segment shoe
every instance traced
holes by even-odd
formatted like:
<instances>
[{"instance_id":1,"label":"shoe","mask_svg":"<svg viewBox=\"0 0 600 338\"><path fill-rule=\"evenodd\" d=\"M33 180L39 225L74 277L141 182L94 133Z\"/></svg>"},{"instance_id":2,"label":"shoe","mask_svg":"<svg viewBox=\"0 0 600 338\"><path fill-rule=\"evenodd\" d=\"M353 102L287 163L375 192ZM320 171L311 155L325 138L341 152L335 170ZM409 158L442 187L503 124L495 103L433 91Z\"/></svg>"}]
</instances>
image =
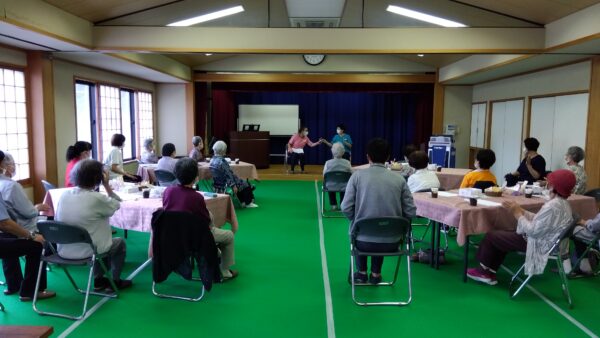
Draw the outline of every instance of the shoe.
<instances>
[{"instance_id":1,"label":"shoe","mask_svg":"<svg viewBox=\"0 0 600 338\"><path fill-rule=\"evenodd\" d=\"M594 273L593 272L583 271L579 269L575 270L574 270L567 274L567 278L572 279L576 279L589 277L593 277L594 275Z\"/></svg>"},{"instance_id":2,"label":"shoe","mask_svg":"<svg viewBox=\"0 0 600 338\"><path fill-rule=\"evenodd\" d=\"M305 171L303 170L301 170L300 174L305 174Z\"/></svg>"},{"instance_id":3,"label":"shoe","mask_svg":"<svg viewBox=\"0 0 600 338\"><path fill-rule=\"evenodd\" d=\"M7 289L8 290L5 290L3 291L4 295L11 295L19 292L19 290L11 291Z\"/></svg>"},{"instance_id":4,"label":"shoe","mask_svg":"<svg viewBox=\"0 0 600 338\"><path fill-rule=\"evenodd\" d=\"M38 292L37 299L40 300L56 297L56 293L52 291L45 290L45 291ZM28 302L33 300L33 297L28 297L22 296L18 299L23 302Z\"/></svg>"},{"instance_id":5,"label":"shoe","mask_svg":"<svg viewBox=\"0 0 600 338\"><path fill-rule=\"evenodd\" d=\"M380 276L376 277L372 274L371 274L369 279L369 283L375 285L379 284L382 280L381 274Z\"/></svg>"},{"instance_id":6,"label":"shoe","mask_svg":"<svg viewBox=\"0 0 600 338\"><path fill-rule=\"evenodd\" d=\"M117 290L122 290L128 288L132 286L132 281L130 280L124 279L121 279L117 280L113 280L115 284L115 286L119 289ZM112 291L112 287L109 283L109 287Z\"/></svg>"},{"instance_id":7,"label":"shoe","mask_svg":"<svg viewBox=\"0 0 600 338\"><path fill-rule=\"evenodd\" d=\"M486 271L480 268L471 268L467 270L467 277L474 280L490 285L496 285L497 283L496 275L495 274L488 271Z\"/></svg>"},{"instance_id":8,"label":"shoe","mask_svg":"<svg viewBox=\"0 0 600 338\"><path fill-rule=\"evenodd\" d=\"M116 234L118 232L114 229L112 229L111 233L114 234Z\"/></svg>"},{"instance_id":9,"label":"shoe","mask_svg":"<svg viewBox=\"0 0 600 338\"><path fill-rule=\"evenodd\" d=\"M354 283L362 283L360 284L367 283L368 281L368 277L366 273L356 272L354 274Z\"/></svg>"},{"instance_id":10,"label":"shoe","mask_svg":"<svg viewBox=\"0 0 600 338\"><path fill-rule=\"evenodd\" d=\"M335 205L331 207L331 211L335 211L339 210L338 206L336 205Z\"/></svg>"},{"instance_id":11,"label":"shoe","mask_svg":"<svg viewBox=\"0 0 600 338\"><path fill-rule=\"evenodd\" d=\"M223 276L223 280L230 280L236 278L239 274L240 273L236 270L232 270L230 269L223 273L222 271Z\"/></svg>"},{"instance_id":12,"label":"shoe","mask_svg":"<svg viewBox=\"0 0 600 338\"><path fill-rule=\"evenodd\" d=\"M94 278L94 291L98 292L101 291L102 291L110 287L110 283L108 279L105 277Z\"/></svg>"},{"instance_id":13,"label":"shoe","mask_svg":"<svg viewBox=\"0 0 600 338\"><path fill-rule=\"evenodd\" d=\"M258 206L258 205L252 202L252 203L247 204L246 207L247 208L257 208Z\"/></svg>"}]
</instances>

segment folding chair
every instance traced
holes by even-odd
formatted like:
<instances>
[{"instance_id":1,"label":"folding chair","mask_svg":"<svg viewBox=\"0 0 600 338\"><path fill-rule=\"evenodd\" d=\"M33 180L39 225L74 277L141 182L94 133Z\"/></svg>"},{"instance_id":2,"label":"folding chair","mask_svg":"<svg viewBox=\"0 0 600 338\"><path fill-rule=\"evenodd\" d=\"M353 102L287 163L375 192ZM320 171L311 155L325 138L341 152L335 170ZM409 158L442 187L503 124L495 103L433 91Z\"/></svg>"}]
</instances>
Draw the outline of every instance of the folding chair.
<instances>
[{"instance_id":1,"label":"folding chair","mask_svg":"<svg viewBox=\"0 0 600 338\"><path fill-rule=\"evenodd\" d=\"M549 256L549 260L555 260L559 273L563 293L566 298L570 309L573 305L572 300L568 286L567 276L564 269L562 261L562 256L560 252L560 243L564 240L568 240L573 231L575 224L573 224L564 229L553 243L548 252ZM524 270L526 264L523 264L511 279L509 287L509 296L514 299L534 275L528 275L524 280L519 276ZM517 285L515 283L516 280L520 280L521 284Z\"/></svg>"},{"instance_id":2,"label":"folding chair","mask_svg":"<svg viewBox=\"0 0 600 338\"><path fill-rule=\"evenodd\" d=\"M205 287L203 283L199 296L193 297L189 297L164 293L158 291L157 285L162 283L161 276L157 269L157 262L163 262L164 248L168 248L171 250L174 246L166 245L159 240L156 234L175 231L185 231L181 229L189 229L194 226L204 226L208 228L208 224L202 222L198 217L193 214L184 212L171 212L170 211L157 211L153 216L152 221L152 228L155 234L152 244L153 248L153 273L152 292L156 297L190 301L191 302L197 302L201 300L205 293ZM190 246L195 239L192 235L184 237L190 242L186 244ZM192 263L194 254L190 252L190 257L184 259L192 259ZM192 278L192 281L198 281L202 282L200 278ZM193 270L194 264L189 264ZM217 255L216 250L216 243L215 246L215 256ZM190 231L190 235L196 232ZM206 230L211 237L210 231ZM164 278L165 280L168 276L168 273ZM200 262L196 262L200 267ZM158 212L160 215L156 216Z\"/></svg>"},{"instance_id":3,"label":"folding chair","mask_svg":"<svg viewBox=\"0 0 600 338\"><path fill-rule=\"evenodd\" d=\"M325 215L325 194L330 192L334 193L343 192L345 191L345 187L352 174L351 172L336 171L332 171L324 174L321 196L321 216L328 218L343 218L344 216L340 211L332 215ZM345 185L343 189L327 188L330 186L343 185L341 184Z\"/></svg>"},{"instance_id":4,"label":"folding chair","mask_svg":"<svg viewBox=\"0 0 600 338\"><path fill-rule=\"evenodd\" d=\"M588 245L583 252L572 265L572 271L577 270L582 260L587 257L590 252L594 252L594 254L598 255L598 251L600 247L600 233L597 234L591 239L586 238L577 236L577 231L573 235L573 240L581 242ZM591 272L595 275L600 274L600 264L597 265L596 270Z\"/></svg>"},{"instance_id":5,"label":"folding chair","mask_svg":"<svg viewBox=\"0 0 600 338\"><path fill-rule=\"evenodd\" d=\"M476 181L473 186L473 188L478 188L482 190L482 192L486 189L492 187L497 186L494 182L490 181Z\"/></svg>"},{"instance_id":6,"label":"folding chair","mask_svg":"<svg viewBox=\"0 0 600 338\"><path fill-rule=\"evenodd\" d=\"M4 305L0 302L0 311L4 311L5 309Z\"/></svg>"},{"instance_id":7,"label":"folding chair","mask_svg":"<svg viewBox=\"0 0 600 338\"><path fill-rule=\"evenodd\" d=\"M358 220L354 225L354 229L350 236L350 275L349 277L352 288L352 298L355 303L362 306L385 305L406 306L412 301L411 263L410 260L411 229L409 220L402 217L382 217ZM364 302L357 299L355 290L357 286L371 286L374 284L362 284L356 283L354 279L355 265L355 255L366 256L398 256L393 279L394 280L377 283L376 286L393 286L397 279L400 264L402 256L407 256L408 299L394 302ZM356 241L370 242L375 243L398 243L398 249L392 252L363 252L356 248Z\"/></svg>"},{"instance_id":8,"label":"folding chair","mask_svg":"<svg viewBox=\"0 0 600 338\"><path fill-rule=\"evenodd\" d=\"M159 186L164 186L166 187L178 184L178 182L174 174L168 171L164 170L155 170L154 173L158 182Z\"/></svg>"},{"instance_id":9,"label":"folding chair","mask_svg":"<svg viewBox=\"0 0 600 338\"><path fill-rule=\"evenodd\" d=\"M55 264L63 268L64 271L76 291L85 295L82 313L78 316L74 316L66 314L40 311L37 306L37 300L43 264L40 264L33 300L33 307L34 311L41 315L46 315L64 318L74 320L82 319L86 314L89 295L93 295L114 298L118 297L117 288L112 278L108 278L114 293L107 293L91 291L92 287L95 265L99 264L106 275L108 270L102 259L107 255L105 254L98 254L96 246L94 245L88 232L84 228L55 221L41 221L37 223L39 231L48 242L56 244L71 244L80 243L87 244L92 248L93 252L92 256L84 259L65 259L60 257L52 245L44 246L41 255L41 261ZM85 290L78 287L75 281L69 272L66 266L89 266L89 271L87 285ZM51 251L51 255L46 256L47 246Z\"/></svg>"}]
</instances>

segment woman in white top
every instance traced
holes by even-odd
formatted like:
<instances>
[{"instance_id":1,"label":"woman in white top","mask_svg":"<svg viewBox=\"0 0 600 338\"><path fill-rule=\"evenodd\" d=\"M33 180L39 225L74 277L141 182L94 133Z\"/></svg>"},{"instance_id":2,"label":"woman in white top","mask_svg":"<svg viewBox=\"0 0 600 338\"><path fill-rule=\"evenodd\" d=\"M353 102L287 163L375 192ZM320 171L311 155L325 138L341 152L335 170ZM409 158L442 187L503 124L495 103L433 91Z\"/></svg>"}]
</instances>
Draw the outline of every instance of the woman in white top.
<instances>
[{"instance_id":1,"label":"woman in white top","mask_svg":"<svg viewBox=\"0 0 600 338\"><path fill-rule=\"evenodd\" d=\"M408 186L411 193L440 187L440 182L435 172L427 170L427 166L429 162L428 155L423 151L415 151L409 155L409 165L416 170L408 179Z\"/></svg>"},{"instance_id":2,"label":"woman in white top","mask_svg":"<svg viewBox=\"0 0 600 338\"><path fill-rule=\"evenodd\" d=\"M111 140L111 144L113 148L107 157L104 161L104 164L107 169L109 173L109 178L112 179L122 178L126 181L136 182L140 182L141 178L138 176L130 174L125 171L123 167L123 160L122 149L124 145L126 139L124 135L120 134L113 134Z\"/></svg>"},{"instance_id":3,"label":"woman in white top","mask_svg":"<svg viewBox=\"0 0 600 338\"><path fill-rule=\"evenodd\" d=\"M345 153L345 148L343 144L338 142L332 144L331 151L334 158L325 162L323 171L323 175L327 174L326 173L335 171L350 172L352 171L350 161L344 158L343 157ZM340 191L340 203L344 197L344 192L346 185L345 183L328 182L327 188L336 191ZM336 192L329 192L329 199L332 210L337 210L338 208L336 197Z\"/></svg>"},{"instance_id":4,"label":"woman in white top","mask_svg":"<svg viewBox=\"0 0 600 338\"><path fill-rule=\"evenodd\" d=\"M526 252L525 265L525 274L534 275L543 273L548 260L548 251L561 233L573 223L572 210L567 199L571 194L576 181L573 173L565 169L553 171L547 176L548 188L550 192L550 198L536 214L525 210L513 201L504 201L503 206L517 219L516 231L497 230L488 232L481 242L476 256L479 261L479 266L467 270L467 276L477 281L491 285L497 284L496 273L508 253L516 251Z\"/></svg>"},{"instance_id":5,"label":"woman in white top","mask_svg":"<svg viewBox=\"0 0 600 338\"><path fill-rule=\"evenodd\" d=\"M176 155L176 149L173 143L165 143L162 148L162 156L157 165L156 170L162 170L170 172L174 174L175 170L175 166L177 162Z\"/></svg>"}]
</instances>

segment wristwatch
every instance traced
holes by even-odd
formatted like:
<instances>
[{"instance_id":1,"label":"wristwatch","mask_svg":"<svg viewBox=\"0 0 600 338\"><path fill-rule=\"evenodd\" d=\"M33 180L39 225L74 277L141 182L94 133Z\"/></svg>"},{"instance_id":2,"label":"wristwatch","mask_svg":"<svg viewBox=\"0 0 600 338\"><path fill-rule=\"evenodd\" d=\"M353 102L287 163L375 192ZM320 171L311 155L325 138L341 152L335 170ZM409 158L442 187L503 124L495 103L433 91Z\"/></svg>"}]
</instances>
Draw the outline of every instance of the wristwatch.
<instances>
[{"instance_id":1,"label":"wristwatch","mask_svg":"<svg viewBox=\"0 0 600 338\"><path fill-rule=\"evenodd\" d=\"M28 240L34 240L37 234L35 231L29 231L29 236Z\"/></svg>"}]
</instances>

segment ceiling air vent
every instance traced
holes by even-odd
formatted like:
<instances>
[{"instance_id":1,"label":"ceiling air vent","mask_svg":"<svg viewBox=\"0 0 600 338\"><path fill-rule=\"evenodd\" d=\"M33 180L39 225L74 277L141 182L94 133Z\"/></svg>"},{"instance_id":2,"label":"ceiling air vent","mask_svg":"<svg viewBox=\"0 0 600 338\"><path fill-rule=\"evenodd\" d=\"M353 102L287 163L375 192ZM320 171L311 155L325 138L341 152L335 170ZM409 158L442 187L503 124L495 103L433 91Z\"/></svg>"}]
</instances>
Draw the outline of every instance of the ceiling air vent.
<instances>
[{"instance_id":1,"label":"ceiling air vent","mask_svg":"<svg viewBox=\"0 0 600 338\"><path fill-rule=\"evenodd\" d=\"M290 18L290 23L291 27L298 28L335 28L339 27L340 18L319 18L313 17L315 18Z\"/></svg>"}]
</instances>

